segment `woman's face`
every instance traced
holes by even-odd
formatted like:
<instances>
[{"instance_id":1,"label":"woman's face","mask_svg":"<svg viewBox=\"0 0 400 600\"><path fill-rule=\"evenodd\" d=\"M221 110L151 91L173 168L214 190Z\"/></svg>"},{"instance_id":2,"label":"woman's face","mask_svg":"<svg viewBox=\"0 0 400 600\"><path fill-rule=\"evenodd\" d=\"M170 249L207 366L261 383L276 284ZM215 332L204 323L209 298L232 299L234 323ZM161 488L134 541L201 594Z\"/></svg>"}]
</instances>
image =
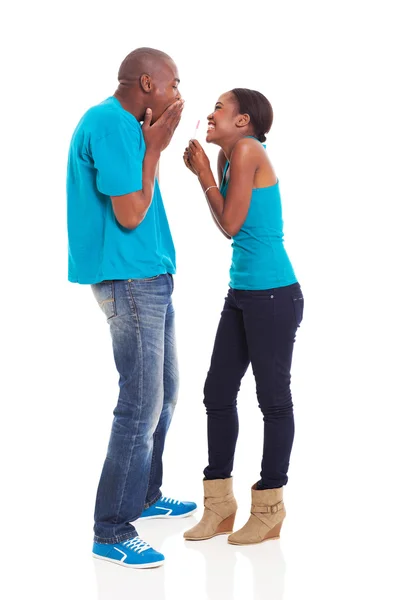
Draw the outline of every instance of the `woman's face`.
<instances>
[{"instance_id":1,"label":"woman's face","mask_svg":"<svg viewBox=\"0 0 400 600\"><path fill-rule=\"evenodd\" d=\"M209 143L214 143L218 145L231 137L237 132L236 121L239 117L238 112L238 105L235 97L230 91L221 95L216 103L214 111L207 117L208 121L208 126L206 140Z\"/></svg>"}]
</instances>

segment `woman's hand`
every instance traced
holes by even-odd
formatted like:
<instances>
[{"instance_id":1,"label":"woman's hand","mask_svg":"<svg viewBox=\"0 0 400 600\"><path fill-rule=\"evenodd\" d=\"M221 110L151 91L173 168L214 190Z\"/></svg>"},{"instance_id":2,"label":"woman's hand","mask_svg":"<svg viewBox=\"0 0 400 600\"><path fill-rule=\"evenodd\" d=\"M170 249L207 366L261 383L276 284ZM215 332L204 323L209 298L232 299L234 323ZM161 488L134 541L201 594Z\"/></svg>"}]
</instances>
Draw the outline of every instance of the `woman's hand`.
<instances>
[{"instance_id":1,"label":"woman's hand","mask_svg":"<svg viewBox=\"0 0 400 600\"><path fill-rule=\"evenodd\" d=\"M186 166L191 172L197 176L197 174L190 163L189 156L189 149L188 146L185 150L183 157L184 162Z\"/></svg>"},{"instance_id":2,"label":"woman's hand","mask_svg":"<svg viewBox=\"0 0 400 600\"><path fill-rule=\"evenodd\" d=\"M197 140L190 140L189 145L185 150L184 156L183 156L185 164L195 175L199 177L204 172L210 171L210 162L201 145Z\"/></svg>"}]
</instances>

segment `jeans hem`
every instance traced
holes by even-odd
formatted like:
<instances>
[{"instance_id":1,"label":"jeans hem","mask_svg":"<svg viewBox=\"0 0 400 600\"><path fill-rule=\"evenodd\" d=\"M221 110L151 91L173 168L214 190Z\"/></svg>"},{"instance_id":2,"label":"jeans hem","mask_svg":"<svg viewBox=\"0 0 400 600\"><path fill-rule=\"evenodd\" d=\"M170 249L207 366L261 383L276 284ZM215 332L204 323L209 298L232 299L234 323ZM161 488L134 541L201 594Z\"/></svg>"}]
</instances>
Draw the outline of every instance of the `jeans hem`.
<instances>
[{"instance_id":1,"label":"jeans hem","mask_svg":"<svg viewBox=\"0 0 400 600\"><path fill-rule=\"evenodd\" d=\"M129 539L132 539L138 536L137 530L133 528L131 532L110 538L103 538L98 536L94 536L94 541L95 543L104 544L117 544Z\"/></svg>"},{"instance_id":2,"label":"jeans hem","mask_svg":"<svg viewBox=\"0 0 400 600\"><path fill-rule=\"evenodd\" d=\"M150 501L144 505L144 510L148 509L148 508L156 503L162 496L161 490L157 495L154 500Z\"/></svg>"},{"instance_id":3,"label":"jeans hem","mask_svg":"<svg viewBox=\"0 0 400 600\"><path fill-rule=\"evenodd\" d=\"M260 490L274 489L278 489L283 487L287 485L287 481L278 482L272 483L263 483L260 479L255 485L255 489Z\"/></svg>"}]
</instances>

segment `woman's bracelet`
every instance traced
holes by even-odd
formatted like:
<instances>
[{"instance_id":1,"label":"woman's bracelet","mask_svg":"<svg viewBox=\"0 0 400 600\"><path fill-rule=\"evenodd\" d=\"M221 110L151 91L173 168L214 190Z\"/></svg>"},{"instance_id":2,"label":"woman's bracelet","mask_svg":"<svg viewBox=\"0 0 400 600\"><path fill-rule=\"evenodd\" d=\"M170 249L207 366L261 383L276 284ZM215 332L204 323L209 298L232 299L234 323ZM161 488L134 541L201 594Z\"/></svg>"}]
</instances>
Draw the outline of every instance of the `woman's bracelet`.
<instances>
[{"instance_id":1,"label":"woman's bracelet","mask_svg":"<svg viewBox=\"0 0 400 600\"><path fill-rule=\"evenodd\" d=\"M218 186L212 185L210 186L206 189L204 193L206 194L204 195L207 195L207 191L208 193L209 189L214 188L218 189Z\"/></svg>"}]
</instances>

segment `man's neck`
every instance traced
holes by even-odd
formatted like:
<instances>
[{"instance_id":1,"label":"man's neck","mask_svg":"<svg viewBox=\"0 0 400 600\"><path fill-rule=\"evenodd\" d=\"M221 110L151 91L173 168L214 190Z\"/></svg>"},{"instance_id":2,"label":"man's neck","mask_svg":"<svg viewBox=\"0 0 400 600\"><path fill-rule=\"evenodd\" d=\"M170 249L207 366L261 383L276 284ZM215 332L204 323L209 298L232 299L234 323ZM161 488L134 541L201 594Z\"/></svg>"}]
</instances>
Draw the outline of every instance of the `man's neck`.
<instances>
[{"instance_id":1,"label":"man's neck","mask_svg":"<svg viewBox=\"0 0 400 600\"><path fill-rule=\"evenodd\" d=\"M121 105L124 109L135 117L139 122L144 120L145 108L141 107L139 103L134 101L128 94L121 92L121 90L117 90L114 94L114 97L119 101Z\"/></svg>"}]
</instances>

